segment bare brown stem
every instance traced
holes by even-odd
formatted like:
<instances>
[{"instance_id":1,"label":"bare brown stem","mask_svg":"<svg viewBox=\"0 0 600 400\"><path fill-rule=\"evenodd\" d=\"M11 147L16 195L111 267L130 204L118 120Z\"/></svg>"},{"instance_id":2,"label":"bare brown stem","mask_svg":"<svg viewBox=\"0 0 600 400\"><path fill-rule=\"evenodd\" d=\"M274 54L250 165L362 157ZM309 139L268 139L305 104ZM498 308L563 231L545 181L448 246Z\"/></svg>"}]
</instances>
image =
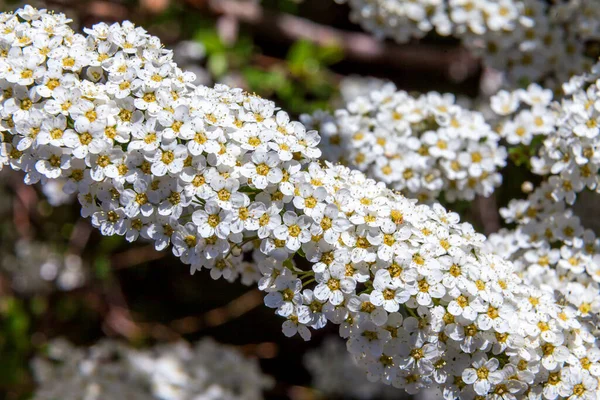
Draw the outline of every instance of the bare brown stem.
<instances>
[{"instance_id":1,"label":"bare brown stem","mask_svg":"<svg viewBox=\"0 0 600 400\"><path fill-rule=\"evenodd\" d=\"M480 221L483 226L484 232L486 236L499 230L501 226L500 221L496 199L494 195L489 197L477 196L475 202L478 212Z\"/></svg>"}]
</instances>

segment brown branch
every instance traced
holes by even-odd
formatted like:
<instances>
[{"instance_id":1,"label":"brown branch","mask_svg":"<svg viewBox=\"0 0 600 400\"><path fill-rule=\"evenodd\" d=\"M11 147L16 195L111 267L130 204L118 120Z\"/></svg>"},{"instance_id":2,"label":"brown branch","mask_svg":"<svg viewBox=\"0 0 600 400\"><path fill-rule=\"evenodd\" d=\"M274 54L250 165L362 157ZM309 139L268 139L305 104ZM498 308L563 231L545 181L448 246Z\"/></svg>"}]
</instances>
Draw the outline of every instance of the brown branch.
<instances>
[{"instance_id":1,"label":"brown branch","mask_svg":"<svg viewBox=\"0 0 600 400\"><path fill-rule=\"evenodd\" d=\"M475 202L478 212L480 221L483 226L484 232L486 236L499 230L501 226L496 199L494 195L489 196L491 197L476 196Z\"/></svg>"},{"instance_id":2,"label":"brown branch","mask_svg":"<svg viewBox=\"0 0 600 400\"><path fill-rule=\"evenodd\" d=\"M198 316L190 316L170 322L170 327L175 331L181 334L188 334L196 332L206 327L214 327L222 325L243 315L257 307L263 303L263 296L259 290L255 289L245 293L221 307L216 308Z\"/></svg>"},{"instance_id":3,"label":"brown branch","mask_svg":"<svg viewBox=\"0 0 600 400\"><path fill-rule=\"evenodd\" d=\"M32 220L36 211L36 206L39 200L35 189L31 186L24 184L22 180L22 176L15 174L11 174L9 182L13 189L15 196L13 200L13 222L16 230L20 237L31 239L33 236Z\"/></svg>"},{"instance_id":4,"label":"brown branch","mask_svg":"<svg viewBox=\"0 0 600 400\"><path fill-rule=\"evenodd\" d=\"M251 356L256 357L262 359L270 359L274 358L278 355L279 349L277 343L271 342L261 342L263 343L251 344L247 344L238 347L240 351L247 356Z\"/></svg>"},{"instance_id":5,"label":"brown branch","mask_svg":"<svg viewBox=\"0 0 600 400\"><path fill-rule=\"evenodd\" d=\"M143 338L150 337L157 340L164 341L169 341L181 339L181 335L169 327L160 323L154 322L141 322L139 317L130 308L122 288L121 283L118 279L111 279L103 287L104 294L103 298L106 305L107 311L103 319L103 330L108 336L115 334L124 337L131 342Z\"/></svg>"},{"instance_id":6,"label":"brown branch","mask_svg":"<svg viewBox=\"0 0 600 400\"><path fill-rule=\"evenodd\" d=\"M79 218L74 227L70 236L68 247L68 251L70 254L81 255L87 244L90 238L92 232L92 228L88 221L83 218Z\"/></svg>"},{"instance_id":7,"label":"brown branch","mask_svg":"<svg viewBox=\"0 0 600 400\"><path fill-rule=\"evenodd\" d=\"M124 337L131 341L141 338L150 337L157 340L168 341L180 339L185 335L195 333L205 328L216 327L238 318L262 304L263 297L258 289L248 291L221 307L218 307L198 316L190 316L175 320L167 325L155 322L143 322L129 309L123 293L119 285L116 283L107 289L105 297L107 312L103 322L103 327L107 334L116 334ZM277 348L271 342L247 347L245 350L247 354L251 353L260 358L274 358L277 352Z\"/></svg>"},{"instance_id":8,"label":"brown branch","mask_svg":"<svg viewBox=\"0 0 600 400\"><path fill-rule=\"evenodd\" d=\"M12 295L13 292L11 286L11 282L9 278L3 274L0 274L0 299L5 298L7 298ZM2 307L2 305L0 302L0 307Z\"/></svg>"},{"instance_id":9,"label":"brown branch","mask_svg":"<svg viewBox=\"0 0 600 400\"><path fill-rule=\"evenodd\" d=\"M127 268L148 262L157 260L165 257L168 253L164 251L160 252L156 250L153 245L146 245L144 246L131 248L119 253L115 254L111 257L111 264L113 269L116 270Z\"/></svg>"},{"instance_id":10,"label":"brown branch","mask_svg":"<svg viewBox=\"0 0 600 400\"><path fill-rule=\"evenodd\" d=\"M184 0L189 6L220 16L227 16L235 18L258 33L267 36L271 40L288 43L303 39L322 46L337 45L343 50L347 60L374 65L383 66L401 71L418 69L424 73L433 72L444 76L456 82L463 81L478 71L480 63L467 50L459 47L448 49L444 47L423 44L415 45L400 45L388 42L380 41L365 33L346 31L322 25L303 18L262 8L259 3L230 0Z\"/></svg>"}]
</instances>

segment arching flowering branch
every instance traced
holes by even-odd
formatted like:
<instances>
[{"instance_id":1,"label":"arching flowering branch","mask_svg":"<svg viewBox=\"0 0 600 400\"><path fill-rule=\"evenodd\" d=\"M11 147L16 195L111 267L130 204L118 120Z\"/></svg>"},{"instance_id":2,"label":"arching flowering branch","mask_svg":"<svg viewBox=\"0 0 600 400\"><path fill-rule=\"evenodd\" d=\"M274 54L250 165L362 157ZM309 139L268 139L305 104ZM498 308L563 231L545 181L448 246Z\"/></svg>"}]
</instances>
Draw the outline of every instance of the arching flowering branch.
<instances>
[{"instance_id":1,"label":"arching flowering branch","mask_svg":"<svg viewBox=\"0 0 600 400\"><path fill-rule=\"evenodd\" d=\"M511 263L481 249L484 237L438 205L418 205L357 171L317 161L320 136L294 121L268 101L220 85L212 89L188 84L193 77L179 70L159 41L131 23L94 25L84 37L71 31L66 17L27 7L0 17L1 36L0 83L2 87L2 163L25 172L26 183L42 182L62 176L68 179L67 190L78 194L83 212L104 235L123 235L132 242L140 236L154 241L157 250L172 246L173 252L194 270L210 268L212 277L255 281L266 294L265 303L285 319L283 333L308 339L310 332L330 322L337 323L350 351L368 371L368 377L414 392L428 386L441 385L447 399L487 396L498 398L596 397L598 362L586 355L597 351L591 326L579 320L573 307L559 304L551 291L521 285ZM254 263L245 262L243 255L252 251Z\"/></svg>"},{"instance_id":2,"label":"arching flowering branch","mask_svg":"<svg viewBox=\"0 0 600 400\"><path fill-rule=\"evenodd\" d=\"M506 149L499 145L499 137L488 124L481 113L467 110L456 104L454 95L432 92L415 98L404 91L398 91L393 84L389 83L351 100L333 115L320 111L311 116L303 115L301 120L308 126L319 129L324 142L321 147L327 160L339 162L365 172L369 177L386 183L390 188L400 191L407 196L425 202L436 202L443 191L446 201L473 200L476 194L488 196L500 185L502 178L499 169L506 166Z\"/></svg>"},{"instance_id":3,"label":"arching flowering branch","mask_svg":"<svg viewBox=\"0 0 600 400\"><path fill-rule=\"evenodd\" d=\"M557 87L572 75L586 71L594 61L587 56L586 41L597 41L600 37L600 12L595 0L548 1L544 0L379 0L334 0L339 3L348 3L352 11L351 18L368 31L381 38L390 37L403 44L413 38L420 38L431 32L444 36L453 36L459 38L465 46L481 56L485 64L504 73L508 84L513 87L524 83L544 81Z\"/></svg>"}]
</instances>

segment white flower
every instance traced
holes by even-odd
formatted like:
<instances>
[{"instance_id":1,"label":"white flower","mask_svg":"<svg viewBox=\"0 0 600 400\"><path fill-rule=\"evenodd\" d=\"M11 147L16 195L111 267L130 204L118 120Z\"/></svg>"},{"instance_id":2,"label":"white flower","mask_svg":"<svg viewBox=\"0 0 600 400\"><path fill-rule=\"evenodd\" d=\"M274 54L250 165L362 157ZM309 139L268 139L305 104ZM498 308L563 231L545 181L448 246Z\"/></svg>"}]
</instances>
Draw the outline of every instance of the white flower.
<instances>
[{"instance_id":1,"label":"white flower","mask_svg":"<svg viewBox=\"0 0 600 400\"><path fill-rule=\"evenodd\" d=\"M348 349L351 353L359 355L364 353L372 357L380 357L383 353L385 344L391 337L390 332L374 324L373 322L367 320L365 321L360 321L356 327L356 329L352 334L347 343Z\"/></svg>"},{"instance_id":2,"label":"white flower","mask_svg":"<svg viewBox=\"0 0 600 400\"><path fill-rule=\"evenodd\" d=\"M472 384L476 393L481 396L486 396L491 390L493 385L500 383L503 378L502 373L498 371L499 361L494 358L489 359L484 353L477 353L473 356L472 363L472 368L466 368L462 374L463 381L468 384Z\"/></svg>"},{"instance_id":3,"label":"white flower","mask_svg":"<svg viewBox=\"0 0 600 400\"><path fill-rule=\"evenodd\" d=\"M202 236L200 237L208 238L214 235L222 239L226 239L230 232L230 222L232 218L232 213L227 210L221 209L216 202L210 201L205 204L204 210L198 210L193 213L192 219L198 228L198 233Z\"/></svg>"},{"instance_id":4,"label":"white flower","mask_svg":"<svg viewBox=\"0 0 600 400\"><path fill-rule=\"evenodd\" d=\"M429 344L419 345L408 344L401 347L399 354L402 358L399 364L402 368L410 371L414 371L419 374L428 375L434 370L434 366L433 362L439 357L440 351L436 344Z\"/></svg>"},{"instance_id":5,"label":"white flower","mask_svg":"<svg viewBox=\"0 0 600 400\"><path fill-rule=\"evenodd\" d=\"M442 298L446 291L441 282L443 276L440 270L435 269L427 272L427 275L417 279L416 286L413 290L416 294L416 299L419 305L428 306L432 304L434 298Z\"/></svg>"},{"instance_id":6,"label":"white flower","mask_svg":"<svg viewBox=\"0 0 600 400\"><path fill-rule=\"evenodd\" d=\"M378 326L382 326L386 323L388 316L387 312L380 306L375 306L371 301L370 294L363 293L358 296L352 296L348 301L347 307L351 311L358 314L359 318L362 320L369 320Z\"/></svg>"},{"instance_id":7,"label":"white flower","mask_svg":"<svg viewBox=\"0 0 600 400\"><path fill-rule=\"evenodd\" d=\"M220 146L218 140L223 134L222 130L213 128L207 129L202 119L198 118L193 118L182 125L180 129L180 137L188 140L187 146L191 155L199 155L205 152L215 154L220 150Z\"/></svg>"},{"instance_id":8,"label":"white flower","mask_svg":"<svg viewBox=\"0 0 600 400\"><path fill-rule=\"evenodd\" d=\"M61 149L49 146L45 146L40 148L37 154L39 158L35 165L37 171L50 179L55 179L61 176L63 170L69 169L71 159L67 154L63 154Z\"/></svg>"},{"instance_id":9,"label":"white flower","mask_svg":"<svg viewBox=\"0 0 600 400\"><path fill-rule=\"evenodd\" d=\"M42 64L43 60L42 56L28 55L21 54L13 48L9 59L10 71L6 76L7 81L18 85L25 86L31 85L35 79L39 79L44 74L45 69L39 65Z\"/></svg>"},{"instance_id":10,"label":"white flower","mask_svg":"<svg viewBox=\"0 0 600 400\"><path fill-rule=\"evenodd\" d=\"M241 171L242 175L246 177L251 181L252 185L259 189L263 189L272 184L276 184L280 182L283 176L281 169L277 167L279 160L277 154L272 152L266 153L257 151L252 154L251 162L246 163Z\"/></svg>"},{"instance_id":11,"label":"white flower","mask_svg":"<svg viewBox=\"0 0 600 400\"><path fill-rule=\"evenodd\" d=\"M89 64L89 56L86 50L83 46L74 46L70 48L64 47L59 47L51 51L48 57L49 57L48 64L50 68L62 68L68 71L77 72L81 70L85 64Z\"/></svg>"},{"instance_id":12,"label":"white flower","mask_svg":"<svg viewBox=\"0 0 600 400\"><path fill-rule=\"evenodd\" d=\"M310 241L311 237L309 228L310 226L310 219L306 216L298 216L294 211L286 211L283 216L283 224L277 227L273 230L273 234L277 239L286 241L285 246L290 250L295 252L300 248L301 244Z\"/></svg>"},{"instance_id":13,"label":"white flower","mask_svg":"<svg viewBox=\"0 0 600 400\"><path fill-rule=\"evenodd\" d=\"M95 212L92 216L92 222L95 226L99 227L103 235L122 235L126 232L125 215L123 208L115 208L117 209L110 210L106 212L102 211Z\"/></svg>"},{"instance_id":14,"label":"white flower","mask_svg":"<svg viewBox=\"0 0 600 400\"><path fill-rule=\"evenodd\" d=\"M184 124L190 119L187 106L181 105L176 108L174 112L161 111L158 116L158 120L162 126L167 127L162 131L164 137L169 140L178 137Z\"/></svg>"},{"instance_id":15,"label":"white flower","mask_svg":"<svg viewBox=\"0 0 600 400\"><path fill-rule=\"evenodd\" d=\"M376 306L382 306L388 312L393 313L398 311L400 304L406 303L410 297L409 292L395 284L387 270L379 270L376 274L373 285L374 289L371 293L371 301Z\"/></svg>"},{"instance_id":16,"label":"white flower","mask_svg":"<svg viewBox=\"0 0 600 400\"><path fill-rule=\"evenodd\" d=\"M275 279L275 286L274 291L269 292L265 297L265 305L272 308L277 308L277 312L285 318L293 314L296 303L298 305L302 304L302 298L301 293L302 285L300 280L290 273L284 273Z\"/></svg>"},{"instance_id":17,"label":"white flower","mask_svg":"<svg viewBox=\"0 0 600 400\"><path fill-rule=\"evenodd\" d=\"M75 105L70 108L70 115L75 121L75 129L79 132L86 132L90 131L95 132L103 130L106 126L107 121L106 120L108 116L104 107L104 114L101 108L96 108L96 105L91 101L80 99Z\"/></svg>"},{"instance_id":18,"label":"white flower","mask_svg":"<svg viewBox=\"0 0 600 400\"><path fill-rule=\"evenodd\" d=\"M49 113L54 115L59 114L68 115L71 109L79 100L81 96L81 91L75 88L67 88L60 86L53 90L52 94L52 98L47 101L44 105L44 110Z\"/></svg>"},{"instance_id":19,"label":"white flower","mask_svg":"<svg viewBox=\"0 0 600 400\"><path fill-rule=\"evenodd\" d=\"M67 130L67 120L63 115L59 115L51 119L47 119L42 122L41 130L37 138L38 144L48 144L57 147L61 147L64 143L64 135Z\"/></svg>"},{"instance_id":20,"label":"white flower","mask_svg":"<svg viewBox=\"0 0 600 400\"><path fill-rule=\"evenodd\" d=\"M154 152L151 157L147 157L152 163L151 169L152 173L158 176L163 176L168 173L175 174L181 171L184 166L184 161L188 155L186 147L184 145L178 144L176 140L170 141L163 141L161 147Z\"/></svg>"},{"instance_id":21,"label":"white flower","mask_svg":"<svg viewBox=\"0 0 600 400\"><path fill-rule=\"evenodd\" d=\"M319 205L323 205L323 202L327 196L327 192L324 187L314 187L313 185L304 183L300 185L296 195L293 200L293 203L296 208L303 211L305 215L311 216L315 213L318 213L320 208Z\"/></svg>"},{"instance_id":22,"label":"white flower","mask_svg":"<svg viewBox=\"0 0 600 400\"><path fill-rule=\"evenodd\" d=\"M149 201L147 191L149 186L147 180L139 179L133 183L133 188L124 190L121 194L120 199L119 199L125 210L126 215L130 218L133 218L137 216L141 213L144 217L149 217L154 211L154 206Z\"/></svg>"},{"instance_id":23,"label":"white flower","mask_svg":"<svg viewBox=\"0 0 600 400\"><path fill-rule=\"evenodd\" d=\"M354 289L356 285L354 281L346 277L346 272L345 267L339 264L334 264L315 276L318 283L314 290L314 294L317 299L324 301L328 301L334 305L340 305L344 300L344 293L351 293Z\"/></svg>"},{"instance_id":24,"label":"white flower","mask_svg":"<svg viewBox=\"0 0 600 400\"><path fill-rule=\"evenodd\" d=\"M328 243L333 244L337 243L341 233L345 231L350 227L350 222L341 216L343 215L335 204L329 204L321 210L315 210L311 215L315 223L311 229L314 235L315 234L323 235L324 240ZM303 199L304 204L306 205L306 199Z\"/></svg>"},{"instance_id":25,"label":"white flower","mask_svg":"<svg viewBox=\"0 0 600 400\"><path fill-rule=\"evenodd\" d=\"M589 375L585 372L574 368L570 368L568 376L566 386L564 389L564 395L570 394L569 399L578 400L591 400L597 397L598 380Z\"/></svg>"},{"instance_id":26,"label":"white flower","mask_svg":"<svg viewBox=\"0 0 600 400\"><path fill-rule=\"evenodd\" d=\"M298 334L306 341L311 338L311 333L306 324L309 324L311 321L310 314L307 307L303 306L298 306L300 307L296 307L296 315L293 314L287 317L289 318L282 324L282 331L286 337L291 337Z\"/></svg>"}]
</instances>

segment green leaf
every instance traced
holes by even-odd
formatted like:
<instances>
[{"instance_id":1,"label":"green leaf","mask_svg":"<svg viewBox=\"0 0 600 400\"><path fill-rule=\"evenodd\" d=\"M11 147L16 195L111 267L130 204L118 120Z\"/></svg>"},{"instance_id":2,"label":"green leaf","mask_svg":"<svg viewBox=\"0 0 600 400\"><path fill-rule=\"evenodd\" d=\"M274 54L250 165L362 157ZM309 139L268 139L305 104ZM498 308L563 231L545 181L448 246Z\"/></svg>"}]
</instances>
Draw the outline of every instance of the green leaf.
<instances>
[{"instance_id":1,"label":"green leaf","mask_svg":"<svg viewBox=\"0 0 600 400\"><path fill-rule=\"evenodd\" d=\"M308 68L309 64L315 64L316 47L313 43L306 40L299 40L293 44L288 53L287 58L290 68L293 71L300 73Z\"/></svg>"},{"instance_id":2,"label":"green leaf","mask_svg":"<svg viewBox=\"0 0 600 400\"><path fill-rule=\"evenodd\" d=\"M339 45L335 44L324 46L318 48L317 55L318 59L325 65L330 65L338 62L342 60L344 56L343 49Z\"/></svg>"},{"instance_id":3,"label":"green leaf","mask_svg":"<svg viewBox=\"0 0 600 400\"><path fill-rule=\"evenodd\" d=\"M203 44L205 47L207 54L212 55L212 54L224 52L226 49L224 45L218 35L214 27L208 28L202 28L197 30L194 36L194 40Z\"/></svg>"},{"instance_id":4,"label":"green leaf","mask_svg":"<svg viewBox=\"0 0 600 400\"><path fill-rule=\"evenodd\" d=\"M207 66L210 72L214 75L218 77L222 76L227 72L229 63L227 57L226 53L222 52L223 53L217 53L210 56L208 60Z\"/></svg>"},{"instance_id":5,"label":"green leaf","mask_svg":"<svg viewBox=\"0 0 600 400\"><path fill-rule=\"evenodd\" d=\"M101 256L103 257L97 257L94 263L94 271L97 278L101 280L107 280L110 276L110 272L111 268L109 258Z\"/></svg>"},{"instance_id":6,"label":"green leaf","mask_svg":"<svg viewBox=\"0 0 600 400\"><path fill-rule=\"evenodd\" d=\"M41 296L37 296L31 299L30 308L32 312L35 316L39 316L46 312L46 311L48 307L48 302L46 298Z\"/></svg>"}]
</instances>

